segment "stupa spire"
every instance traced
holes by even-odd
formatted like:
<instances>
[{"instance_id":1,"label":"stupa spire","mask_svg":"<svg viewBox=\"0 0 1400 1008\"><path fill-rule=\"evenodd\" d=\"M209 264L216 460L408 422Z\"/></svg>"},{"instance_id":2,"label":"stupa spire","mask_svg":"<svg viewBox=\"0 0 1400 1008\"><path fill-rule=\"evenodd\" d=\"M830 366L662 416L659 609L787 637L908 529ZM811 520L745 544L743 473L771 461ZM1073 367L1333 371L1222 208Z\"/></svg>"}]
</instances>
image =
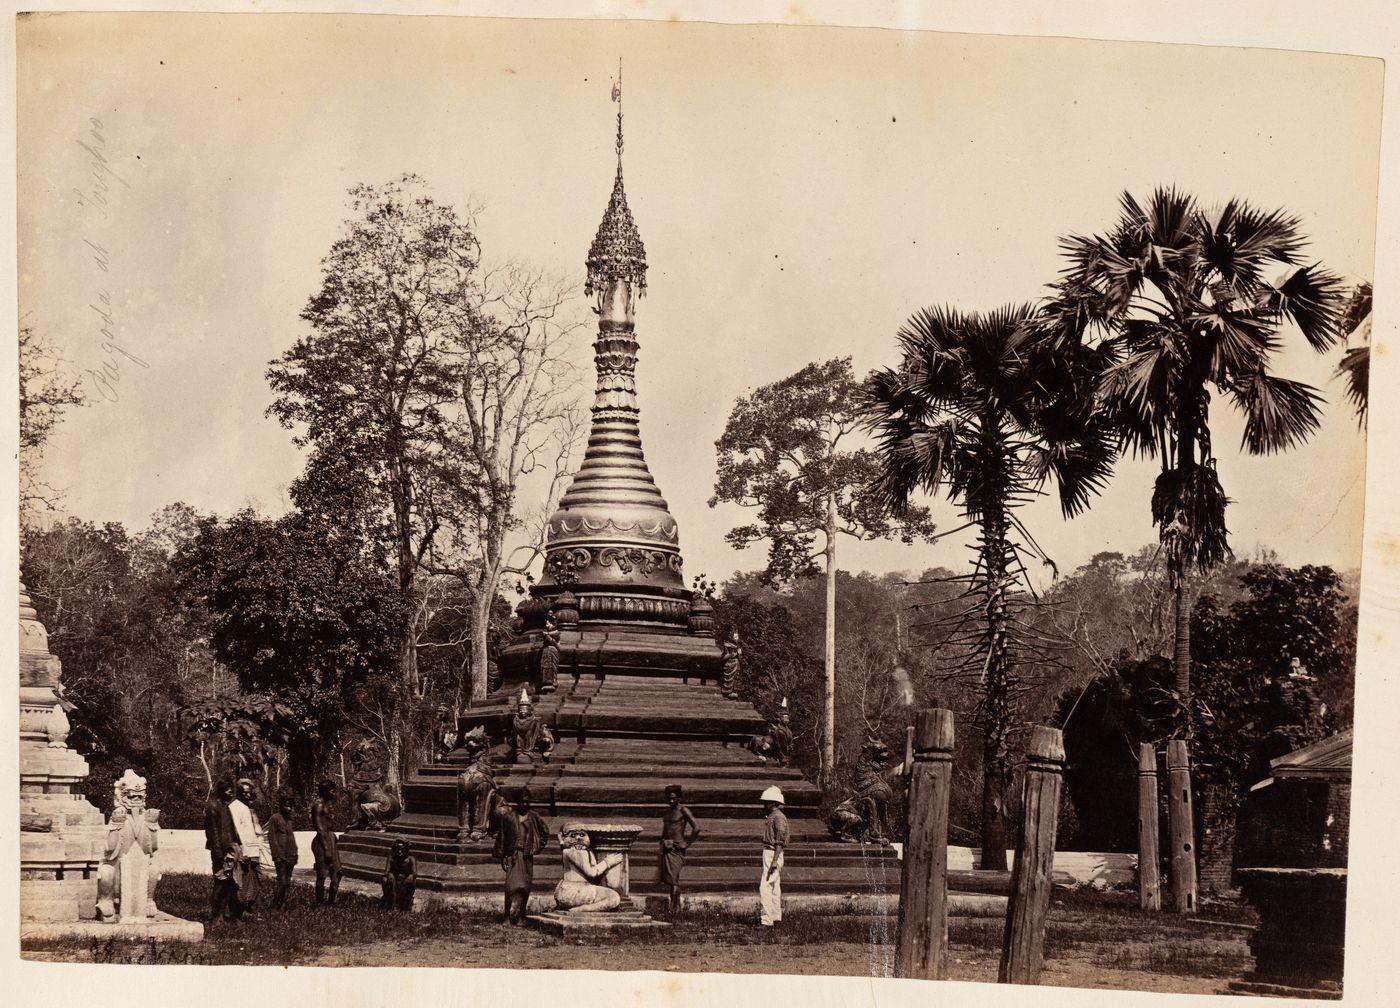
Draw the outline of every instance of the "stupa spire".
<instances>
[{"instance_id":1,"label":"stupa spire","mask_svg":"<svg viewBox=\"0 0 1400 1008\"><path fill-rule=\"evenodd\" d=\"M636 390L637 343L634 315L636 297L645 290L645 251L626 199L622 175L623 121L621 107L621 65L611 92L617 106L616 135L617 169L612 193L587 256L586 292L593 297L599 331L595 343L596 389L587 451L549 524L546 583L558 576L560 563L571 565L567 576L588 577L589 569L608 582L624 581L659 588L683 588L676 525L643 457L639 428L639 408Z\"/></svg>"}]
</instances>

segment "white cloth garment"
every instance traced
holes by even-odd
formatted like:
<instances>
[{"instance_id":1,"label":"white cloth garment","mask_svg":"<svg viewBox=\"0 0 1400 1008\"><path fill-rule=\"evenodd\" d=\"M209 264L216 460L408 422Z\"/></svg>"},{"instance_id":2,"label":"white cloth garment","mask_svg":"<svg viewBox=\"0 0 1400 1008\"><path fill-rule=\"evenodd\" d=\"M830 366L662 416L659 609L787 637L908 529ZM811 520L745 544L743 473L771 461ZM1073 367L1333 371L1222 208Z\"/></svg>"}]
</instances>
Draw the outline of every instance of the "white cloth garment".
<instances>
[{"instance_id":1,"label":"white cloth garment","mask_svg":"<svg viewBox=\"0 0 1400 1008\"><path fill-rule=\"evenodd\" d=\"M228 805L245 859L256 859L262 864L270 865L272 861L266 838L265 830L259 824L255 813L241 801L236 799Z\"/></svg>"},{"instance_id":2,"label":"white cloth garment","mask_svg":"<svg viewBox=\"0 0 1400 1008\"><path fill-rule=\"evenodd\" d=\"M759 893L761 913L761 923L766 926L781 922L782 918L781 895L781 873L783 865L783 852L764 847L762 863L763 867L759 885ZM770 876L769 867L773 864L775 856L777 867Z\"/></svg>"}]
</instances>

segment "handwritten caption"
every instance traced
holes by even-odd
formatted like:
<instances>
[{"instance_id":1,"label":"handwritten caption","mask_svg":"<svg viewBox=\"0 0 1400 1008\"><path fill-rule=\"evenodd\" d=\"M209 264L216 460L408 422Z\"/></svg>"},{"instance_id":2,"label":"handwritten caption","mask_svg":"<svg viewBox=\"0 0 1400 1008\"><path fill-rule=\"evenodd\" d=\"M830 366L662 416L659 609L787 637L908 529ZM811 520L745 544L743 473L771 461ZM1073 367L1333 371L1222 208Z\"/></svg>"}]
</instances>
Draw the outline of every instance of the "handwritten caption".
<instances>
[{"instance_id":1,"label":"handwritten caption","mask_svg":"<svg viewBox=\"0 0 1400 1008\"><path fill-rule=\"evenodd\" d=\"M78 370L87 399L99 398L111 402L118 401L123 366L135 365L147 370L150 365L117 339L117 323L112 294L114 264L110 251L88 233L83 236L82 242L92 270L91 281L94 294L87 307L93 314L92 323L102 356ZM76 205L89 219L86 224L112 224L115 219L114 198L121 189L130 189L130 183L119 175L109 159L109 147L104 122L92 116L87 123L87 132L74 139L84 154L85 181L72 189Z\"/></svg>"}]
</instances>

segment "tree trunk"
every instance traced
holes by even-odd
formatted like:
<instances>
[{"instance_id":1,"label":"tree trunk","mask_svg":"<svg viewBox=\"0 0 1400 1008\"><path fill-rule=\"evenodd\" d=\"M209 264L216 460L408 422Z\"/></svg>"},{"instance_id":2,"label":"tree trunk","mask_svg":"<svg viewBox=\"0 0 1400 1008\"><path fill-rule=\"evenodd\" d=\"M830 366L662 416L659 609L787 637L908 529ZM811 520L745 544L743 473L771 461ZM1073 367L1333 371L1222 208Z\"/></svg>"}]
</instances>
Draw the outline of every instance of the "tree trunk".
<instances>
[{"instance_id":1,"label":"tree trunk","mask_svg":"<svg viewBox=\"0 0 1400 1008\"><path fill-rule=\"evenodd\" d=\"M1174 616L1174 688L1178 694L1183 711L1181 729L1184 737L1190 737L1191 717L1191 664L1190 603L1185 571L1175 571Z\"/></svg>"},{"instance_id":2,"label":"tree trunk","mask_svg":"<svg viewBox=\"0 0 1400 1008\"><path fill-rule=\"evenodd\" d=\"M493 585L490 590L478 591L473 595L469 678L470 682L470 704L475 705L485 702L488 692L488 639L490 616L495 593Z\"/></svg>"},{"instance_id":3,"label":"tree trunk","mask_svg":"<svg viewBox=\"0 0 1400 1008\"><path fill-rule=\"evenodd\" d=\"M1012 780L1009 741L1011 713L1006 631L1005 562L1006 552L1004 519L999 511L989 508L983 527L983 568L988 579L986 593L987 656L984 689L983 789L980 827L981 839L980 869L1003 871L1007 869L1006 850L1007 842L1006 803Z\"/></svg>"},{"instance_id":4,"label":"tree trunk","mask_svg":"<svg viewBox=\"0 0 1400 1008\"><path fill-rule=\"evenodd\" d=\"M836 630L835 626L836 610L836 498L833 492L828 494L827 505L825 557L826 574L825 639L824 655L826 684L825 701L825 733L823 763L823 786L828 789L835 783L835 748Z\"/></svg>"}]
</instances>

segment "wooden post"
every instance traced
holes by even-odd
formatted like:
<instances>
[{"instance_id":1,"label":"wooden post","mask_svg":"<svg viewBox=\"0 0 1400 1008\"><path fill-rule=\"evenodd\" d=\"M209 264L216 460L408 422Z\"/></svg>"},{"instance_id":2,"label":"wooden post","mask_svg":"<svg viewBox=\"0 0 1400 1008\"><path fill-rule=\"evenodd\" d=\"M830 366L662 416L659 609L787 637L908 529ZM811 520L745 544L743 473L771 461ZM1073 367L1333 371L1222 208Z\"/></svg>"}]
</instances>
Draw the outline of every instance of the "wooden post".
<instances>
[{"instance_id":1,"label":"wooden post","mask_svg":"<svg viewBox=\"0 0 1400 1008\"><path fill-rule=\"evenodd\" d=\"M1157 760L1155 746L1150 743L1141 743L1139 753L1138 885L1141 909L1155 911L1161 910Z\"/></svg>"},{"instance_id":2,"label":"wooden post","mask_svg":"<svg viewBox=\"0 0 1400 1008\"><path fill-rule=\"evenodd\" d=\"M1038 982L1043 963L1044 934L1051 893L1054 853L1060 802L1064 753L1062 731L1037 725L1031 734L1023 785L1023 823L1015 853L998 981L1002 983L1033 984Z\"/></svg>"},{"instance_id":3,"label":"wooden post","mask_svg":"<svg viewBox=\"0 0 1400 1008\"><path fill-rule=\"evenodd\" d=\"M945 708L919 711L914 729L913 760L906 809L906 836L902 863L899 932L894 971L897 977L939 980L947 978L947 850L949 801L951 792L954 739L954 714Z\"/></svg>"},{"instance_id":4,"label":"wooden post","mask_svg":"<svg viewBox=\"0 0 1400 1008\"><path fill-rule=\"evenodd\" d=\"M1168 820L1171 848L1169 862L1173 909L1181 913L1194 913L1197 909L1197 884L1193 811L1189 757L1186 741L1174 739L1167 744L1167 762L1169 797L1168 804Z\"/></svg>"},{"instance_id":5,"label":"wooden post","mask_svg":"<svg viewBox=\"0 0 1400 1008\"><path fill-rule=\"evenodd\" d=\"M907 781L913 769L915 738L915 734L916 730L915 726L911 725L906 728L906 740L903 770L903 774Z\"/></svg>"}]
</instances>

